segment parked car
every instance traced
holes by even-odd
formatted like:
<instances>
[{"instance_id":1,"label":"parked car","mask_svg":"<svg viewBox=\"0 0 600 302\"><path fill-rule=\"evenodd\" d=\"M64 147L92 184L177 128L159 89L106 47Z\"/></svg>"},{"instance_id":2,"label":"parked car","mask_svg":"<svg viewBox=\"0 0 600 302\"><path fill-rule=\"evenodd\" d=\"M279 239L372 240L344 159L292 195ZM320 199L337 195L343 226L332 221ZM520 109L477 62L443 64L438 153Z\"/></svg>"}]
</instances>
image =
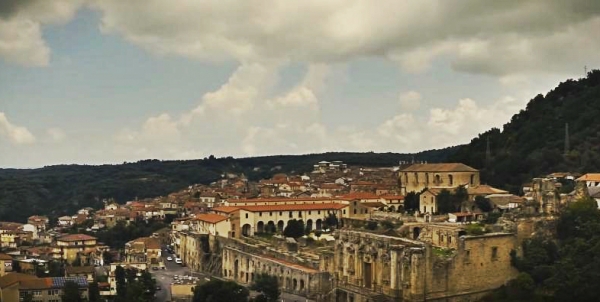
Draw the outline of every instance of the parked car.
<instances>
[{"instance_id":1,"label":"parked car","mask_svg":"<svg viewBox=\"0 0 600 302\"><path fill-rule=\"evenodd\" d=\"M176 258L175 261L177 264L182 264L182 260L180 258Z\"/></svg>"},{"instance_id":2,"label":"parked car","mask_svg":"<svg viewBox=\"0 0 600 302\"><path fill-rule=\"evenodd\" d=\"M167 261L173 261L173 258L169 256L168 258L167 256Z\"/></svg>"}]
</instances>

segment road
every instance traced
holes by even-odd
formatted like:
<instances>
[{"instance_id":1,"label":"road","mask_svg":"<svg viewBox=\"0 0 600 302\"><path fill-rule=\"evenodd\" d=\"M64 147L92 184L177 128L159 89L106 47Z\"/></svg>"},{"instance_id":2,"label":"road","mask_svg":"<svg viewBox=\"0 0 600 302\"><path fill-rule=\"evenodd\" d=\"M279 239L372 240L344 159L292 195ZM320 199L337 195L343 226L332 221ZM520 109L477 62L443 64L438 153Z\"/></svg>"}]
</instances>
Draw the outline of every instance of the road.
<instances>
[{"instance_id":1,"label":"road","mask_svg":"<svg viewBox=\"0 0 600 302\"><path fill-rule=\"evenodd\" d=\"M163 270L151 270L152 274L156 277L157 285L161 287L161 290L157 291L155 301L160 302L170 301L171 297L170 288L174 276L178 275L182 276L190 273L188 267L183 267L177 264L173 261L167 261L167 256L175 257L163 249L162 255L164 263L166 268Z\"/></svg>"}]
</instances>

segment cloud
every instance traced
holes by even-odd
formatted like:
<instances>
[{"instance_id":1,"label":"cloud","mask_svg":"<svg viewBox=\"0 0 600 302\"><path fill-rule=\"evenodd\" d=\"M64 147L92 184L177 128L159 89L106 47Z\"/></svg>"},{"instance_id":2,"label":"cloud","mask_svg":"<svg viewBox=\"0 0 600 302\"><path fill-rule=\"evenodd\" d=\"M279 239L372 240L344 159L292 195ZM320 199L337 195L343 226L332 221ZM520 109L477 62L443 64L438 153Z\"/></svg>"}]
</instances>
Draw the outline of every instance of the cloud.
<instances>
[{"instance_id":1,"label":"cloud","mask_svg":"<svg viewBox=\"0 0 600 302\"><path fill-rule=\"evenodd\" d=\"M160 55L178 55L201 60L236 60L243 63L272 59L299 61L311 63L328 63L366 57L384 57L398 62L406 71L419 72L426 70L434 59L443 56L450 60L454 69L466 72L499 75L533 72L560 72L571 71L573 62L593 58L594 63L600 63L595 51L600 45L596 32L600 21L600 2L583 0L566 1L558 0L495 1L490 3L473 0L466 1L422 0L405 1L383 0L376 3L368 0L293 1L281 0L271 1L269 6L258 0L239 1L234 5L229 1L183 1L176 5L171 2L156 0L143 1L95 0L93 6L102 13L101 29L104 33L121 35L129 41Z\"/></svg>"},{"instance_id":2,"label":"cloud","mask_svg":"<svg viewBox=\"0 0 600 302\"><path fill-rule=\"evenodd\" d=\"M401 93L399 96L399 102L402 108L403 109L407 111L411 111L415 110L419 108L422 97L421 94L415 91L407 91L409 92Z\"/></svg>"},{"instance_id":3,"label":"cloud","mask_svg":"<svg viewBox=\"0 0 600 302\"><path fill-rule=\"evenodd\" d=\"M42 0L4 0L0 2L0 58L8 62L26 66L45 66L49 64L51 51L44 40L42 34L42 26L48 24L60 24L69 21L84 2L83 0L54 0L50 1Z\"/></svg>"},{"instance_id":4,"label":"cloud","mask_svg":"<svg viewBox=\"0 0 600 302\"><path fill-rule=\"evenodd\" d=\"M60 128L53 127L55 128L50 128L46 130L47 134L52 141L56 142L60 142L65 140L66 138L67 137L65 132Z\"/></svg>"},{"instance_id":5,"label":"cloud","mask_svg":"<svg viewBox=\"0 0 600 302\"><path fill-rule=\"evenodd\" d=\"M5 138L10 142L17 145L32 144L36 140L34 136L27 128L20 126L15 125L11 123L3 112L0 112L0 138Z\"/></svg>"}]
</instances>

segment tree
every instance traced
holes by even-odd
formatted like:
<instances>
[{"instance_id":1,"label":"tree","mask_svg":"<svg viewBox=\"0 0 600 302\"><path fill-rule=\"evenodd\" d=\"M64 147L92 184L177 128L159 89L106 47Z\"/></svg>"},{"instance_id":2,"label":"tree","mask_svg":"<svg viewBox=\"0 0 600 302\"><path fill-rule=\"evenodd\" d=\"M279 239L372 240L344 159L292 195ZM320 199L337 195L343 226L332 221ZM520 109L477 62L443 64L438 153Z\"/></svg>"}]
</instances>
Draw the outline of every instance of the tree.
<instances>
[{"instance_id":1,"label":"tree","mask_svg":"<svg viewBox=\"0 0 600 302\"><path fill-rule=\"evenodd\" d=\"M89 302L99 302L100 300L100 293L99 289L98 282L91 282L89 286Z\"/></svg>"},{"instance_id":2,"label":"tree","mask_svg":"<svg viewBox=\"0 0 600 302\"><path fill-rule=\"evenodd\" d=\"M194 287L193 302L219 302L223 301L230 302L248 302L249 291L248 289L231 281L223 281L216 279L214 279L201 285Z\"/></svg>"},{"instance_id":3,"label":"tree","mask_svg":"<svg viewBox=\"0 0 600 302\"><path fill-rule=\"evenodd\" d=\"M438 212L442 214L445 214L450 213L455 211L453 204L453 197L450 191L444 189L437 195L436 199L438 207Z\"/></svg>"},{"instance_id":4,"label":"tree","mask_svg":"<svg viewBox=\"0 0 600 302\"><path fill-rule=\"evenodd\" d=\"M289 221L282 234L286 237L298 238L303 236L304 234L305 227L304 226L304 221L300 220L293 219Z\"/></svg>"},{"instance_id":5,"label":"tree","mask_svg":"<svg viewBox=\"0 0 600 302\"><path fill-rule=\"evenodd\" d=\"M281 294L279 287L278 280L276 276L271 276L265 273L261 273L256 276L255 280L250 287L250 289L259 292L262 297L266 298L262 301L273 302L277 302Z\"/></svg>"},{"instance_id":6,"label":"tree","mask_svg":"<svg viewBox=\"0 0 600 302\"><path fill-rule=\"evenodd\" d=\"M493 208L489 199L488 199L483 196L479 196L479 195L475 197L475 205L483 212L487 212L485 213L492 211Z\"/></svg>"},{"instance_id":7,"label":"tree","mask_svg":"<svg viewBox=\"0 0 600 302\"><path fill-rule=\"evenodd\" d=\"M333 227L337 228L338 226L338 220L335 214L331 213L330 212L326 218L325 217L324 224L325 224L327 228L333 228Z\"/></svg>"},{"instance_id":8,"label":"tree","mask_svg":"<svg viewBox=\"0 0 600 302\"><path fill-rule=\"evenodd\" d=\"M126 282L125 271L123 267L119 265L119 266L116 267L115 272L115 276L116 286L117 296L121 297L125 297L126 293Z\"/></svg>"},{"instance_id":9,"label":"tree","mask_svg":"<svg viewBox=\"0 0 600 302\"><path fill-rule=\"evenodd\" d=\"M404 201L404 207L405 211L409 212L413 212L419 209L420 197L420 193L410 192L405 196Z\"/></svg>"},{"instance_id":10,"label":"tree","mask_svg":"<svg viewBox=\"0 0 600 302\"><path fill-rule=\"evenodd\" d=\"M31 292L23 292L21 295L21 302L33 302L33 296Z\"/></svg>"},{"instance_id":11,"label":"tree","mask_svg":"<svg viewBox=\"0 0 600 302\"><path fill-rule=\"evenodd\" d=\"M369 230L376 230L378 226L378 223L375 221L368 221L365 226L366 229Z\"/></svg>"},{"instance_id":12,"label":"tree","mask_svg":"<svg viewBox=\"0 0 600 302\"><path fill-rule=\"evenodd\" d=\"M509 297L513 300L530 301L534 294L535 286L534 281L529 274L525 273L519 273L519 275L508 283L507 289Z\"/></svg>"},{"instance_id":13,"label":"tree","mask_svg":"<svg viewBox=\"0 0 600 302\"><path fill-rule=\"evenodd\" d=\"M80 293L78 284L74 282L70 281L66 281L63 290L63 294L61 298L63 302L82 302L83 300Z\"/></svg>"}]
</instances>

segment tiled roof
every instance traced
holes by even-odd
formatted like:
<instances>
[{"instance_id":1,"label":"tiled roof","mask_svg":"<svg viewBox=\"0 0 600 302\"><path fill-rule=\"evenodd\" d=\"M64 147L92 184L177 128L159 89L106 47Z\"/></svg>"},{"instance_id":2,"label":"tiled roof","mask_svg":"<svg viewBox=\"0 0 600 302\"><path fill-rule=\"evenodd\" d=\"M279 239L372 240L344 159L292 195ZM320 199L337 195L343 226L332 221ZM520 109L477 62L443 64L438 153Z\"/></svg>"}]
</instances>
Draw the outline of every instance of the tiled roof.
<instances>
[{"instance_id":1,"label":"tiled roof","mask_svg":"<svg viewBox=\"0 0 600 302\"><path fill-rule=\"evenodd\" d=\"M129 242L126 244L137 244L135 243L144 244L144 249L160 249L160 242L158 238L148 237L140 237Z\"/></svg>"},{"instance_id":2,"label":"tiled roof","mask_svg":"<svg viewBox=\"0 0 600 302\"><path fill-rule=\"evenodd\" d=\"M345 199L377 199L381 198L377 195L372 193L366 192L353 192L342 196L341 197Z\"/></svg>"},{"instance_id":3,"label":"tiled roof","mask_svg":"<svg viewBox=\"0 0 600 302\"><path fill-rule=\"evenodd\" d=\"M509 192L503 190L492 187L488 185L477 185L479 186L475 186L467 188L467 191L469 195L479 195L498 194L504 194Z\"/></svg>"},{"instance_id":4,"label":"tiled roof","mask_svg":"<svg viewBox=\"0 0 600 302\"><path fill-rule=\"evenodd\" d=\"M228 217L223 215L215 214L198 214L195 219L198 220L214 224L228 219Z\"/></svg>"},{"instance_id":5,"label":"tiled roof","mask_svg":"<svg viewBox=\"0 0 600 302\"><path fill-rule=\"evenodd\" d=\"M327 197L324 197L320 198L267 198L245 199L231 200L227 201L231 204L235 204L237 203L241 204L248 203L262 202L266 203L289 202L300 202L307 201L305 202L320 201L333 201L334 199Z\"/></svg>"},{"instance_id":6,"label":"tiled roof","mask_svg":"<svg viewBox=\"0 0 600 302\"><path fill-rule=\"evenodd\" d=\"M217 212L228 213L232 213L239 210L240 209L239 207L229 206L221 206L219 207L215 207L211 209L212 211Z\"/></svg>"},{"instance_id":7,"label":"tiled roof","mask_svg":"<svg viewBox=\"0 0 600 302\"><path fill-rule=\"evenodd\" d=\"M84 234L69 234L71 235L66 235L59 238L57 239L60 241L80 241L91 240L95 240L98 238Z\"/></svg>"},{"instance_id":8,"label":"tiled roof","mask_svg":"<svg viewBox=\"0 0 600 302\"><path fill-rule=\"evenodd\" d=\"M460 163L437 163L435 164L414 164L406 168L401 170L401 172L477 172L478 170L464 164Z\"/></svg>"},{"instance_id":9,"label":"tiled roof","mask_svg":"<svg viewBox=\"0 0 600 302\"><path fill-rule=\"evenodd\" d=\"M596 181L596 182L600 181L600 173L588 173L584 175L577 179L577 181Z\"/></svg>"},{"instance_id":10,"label":"tiled roof","mask_svg":"<svg viewBox=\"0 0 600 302\"><path fill-rule=\"evenodd\" d=\"M4 261L11 260L12 260L12 257L9 255L4 253L0 253L0 260L6 260Z\"/></svg>"},{"instance_id":11,"label":"tiled roof","mask_svg":"<svg viewBox=\"0 0 600 302\"><path fill-rule=\"evenodd\" d=\"M305 204L283 205L267 205L245 206L238 206L242 209L251 212L258 212L281 211L292 211L315 210L337 210L342 209L349 206L348 205L333 203L326 203L324 204Z\"/></svg>"},{"instance_id":12,"label":"tiled roof","mask_svg":"<svg viewBox=\"0 0 600 302\"><path fill-rule=\"evenodd\" d=\"M365 202L360 204L366 207L376 208L385 206L386 205L380 202Z\"/></svg>"},{"instance_id":13,"label":"tiled roof","mask_svg":"<svg viewBox=\"0 0 600 302\"><path fill-rule=\"evenodd\" d=\"M67 266L65 269L66 273L68 274L93 273L94 273L95 269L93 266Z\"/></svg>"},{"instance_id":14,"label":"tiled roof","mask_svg":"<svg viewBox=\"0 0 600 302\"><path fill-rule=\"evenodd\" d=\"M36 279L31 279L23 280L19 282L19 289L48 289L52 288L52 278L34 278Z\"/></svg>"},{"instance_id":15,"label":"tiled roof","mask_svg":"<svg viewBox=\"0 0 600 302\"><path fill-rule=\"evenodd\" d=\"M23 280L34 279L38 278L34 276L26 274L18 273L12 272L14 273L8 273L4 276L0 277L0 288L4 288L18 282L22 281Z\"/></svg>"},{"instance_id":16,"label":"tiled roof","mask_svg":"<svg viewBox=\"0 0 600 302\"><path fill-rule=\"evenodd\" d=\"M383 195L379 197L386 200L404 200L404 196L400 195Z\"/></svg>"}]
</instances>

